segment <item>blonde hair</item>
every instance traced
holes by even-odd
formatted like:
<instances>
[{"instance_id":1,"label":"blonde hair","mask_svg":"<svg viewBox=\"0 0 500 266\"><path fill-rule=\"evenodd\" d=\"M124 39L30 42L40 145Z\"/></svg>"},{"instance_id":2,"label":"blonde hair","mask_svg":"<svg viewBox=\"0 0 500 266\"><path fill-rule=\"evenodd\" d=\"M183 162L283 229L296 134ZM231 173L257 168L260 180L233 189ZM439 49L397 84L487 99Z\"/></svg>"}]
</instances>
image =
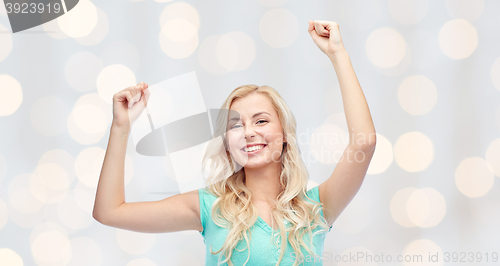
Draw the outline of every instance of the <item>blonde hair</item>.
<instances>
[{"instance_id":1,"label":"blonde hair","mask_svg":"<svg viewBox=\"0 0 500 266\"><path fill-rule=\"evenodd\" d=\"M268 86L244 85L234 89L222 105L217 121L215 136L225 136L229 110L232 103L236 100L254 93L260 93L268 98L278 115L286 140L281 157L281 166L280 183L283 189L275 201L277 206L272 209L272 217L276 220L279 227L279 239L285 239L288 233L288 241L297 256L303 255L301 251L301 246L311 254L315 254L308 245L313 246L313 236L320 233L328 231L328 227L320 212L322 204L307 197L306 193L308 178L308 173L301 157L296 136L296 121L288 106L276 90ZM248 251L247 263L250 256L250 245L251 233L250 228L258 220L258 213L251 201L252 195L245 185L245 173L231 156L225 138L215 137L208 145L201 165L207 175L207 190L219 198L214 202L211 212L214 223L229 230L227 237L221 249L215 252L210 248L212 255L219 254L219 263L227 262L231 266L231 255L240 240L245 240L247 245ZM282 261L286 246L286 241L281 241L281 254L277 266ZM291 226L287 228L283 224L284 218L289 221ZM304 238L307 232L310 238L310 243L305 243ZM312 232L315 228L320 228L313 234ZM221 262L221 254L226 258ZM294 265L298 265L300 260L296 260ZM315 203L307 202L306 197ZM275 243L273 234L273 243Z\"/></svg>"}]
</instances>

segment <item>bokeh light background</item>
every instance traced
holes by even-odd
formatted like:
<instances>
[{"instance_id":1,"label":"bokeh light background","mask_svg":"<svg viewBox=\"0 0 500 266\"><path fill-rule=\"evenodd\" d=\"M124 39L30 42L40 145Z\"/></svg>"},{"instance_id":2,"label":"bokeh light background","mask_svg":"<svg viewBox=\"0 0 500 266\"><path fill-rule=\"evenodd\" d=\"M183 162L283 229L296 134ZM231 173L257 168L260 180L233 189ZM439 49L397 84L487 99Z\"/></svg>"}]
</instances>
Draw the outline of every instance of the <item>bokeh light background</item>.
<instances>
[{"instance_id":1,"label":"bokeh light background","mask_svg":"<svg viewBox=\"0 0 500 266\"><path fill-rule=\"evenodd\" d=\"M3 2L0 11L0 265L204 265L204 244L199 232L193 231L159 234L140 233L108 227L96 222L91 216L97 183L107 144L112 113L112 94L143 81L152 84L191 71L196 72L207 108L218 108L233 89L244 84L268 85L277 89L290 106L298 122L298 135L303 157L311 176L310 187L320 184L329 177L345 146L343 142L331 144L333 139L347 140L347 129L337 77L329 59L317 48L307 32L308 20L331 20L339 23L342 37L370 107L378 136L377 148L363 185L355 198L335 223L325 242L325 252L342 255L360 251L375 255L425 254L440 252L482 252L483 261L458 263L462 265L495 265L485 261L486 253L500 252L500 37L500 0L431 0L267 1L98 1L82 0L73 10L58 19L23 32L12 34ZM138 155L129 141L125 164L126 202L158 200L178 193L170 162L165 158ZM382 262L351 264L325 262L325 265L386 265ZM390 265L428 265L402 262Z\"/></svg>"}]
</instances>

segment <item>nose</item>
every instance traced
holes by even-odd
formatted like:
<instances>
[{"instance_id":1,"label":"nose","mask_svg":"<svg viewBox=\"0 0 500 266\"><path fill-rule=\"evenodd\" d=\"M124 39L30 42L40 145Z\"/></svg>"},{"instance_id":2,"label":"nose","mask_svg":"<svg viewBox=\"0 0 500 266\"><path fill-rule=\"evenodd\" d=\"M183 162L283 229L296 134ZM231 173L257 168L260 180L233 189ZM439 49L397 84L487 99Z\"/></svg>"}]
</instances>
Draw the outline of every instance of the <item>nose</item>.
<instances>
[{"instance_id":1,"label":"nose","mask_svg":"<svg viewBox=\"0 0 500 266\"><path fill-rule=\"evenodd\" d=\"M245 126L244 128L245 131L244 136L245 134L245 139L248 139L255 136L255 132L252 126Z\"/></svg>"}]
</instances>

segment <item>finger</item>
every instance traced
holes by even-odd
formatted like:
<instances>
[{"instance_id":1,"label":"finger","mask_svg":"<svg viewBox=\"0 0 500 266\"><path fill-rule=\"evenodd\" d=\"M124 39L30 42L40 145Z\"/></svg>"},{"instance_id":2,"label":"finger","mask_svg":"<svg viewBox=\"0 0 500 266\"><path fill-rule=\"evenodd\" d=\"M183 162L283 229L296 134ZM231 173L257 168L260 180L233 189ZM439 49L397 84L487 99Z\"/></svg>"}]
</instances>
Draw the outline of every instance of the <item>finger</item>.
<instances>
[{"instance_id":1,"label":"finger","mask_svg":"<svg viewBox=\"0 0 500 266\"><path fill-rule=\"evenodd\" d=\"M310 21L310 24L308 29L309 33L313 39L314 40L315 40L319 37L315 30L314 22Z\"/></svg>"},{"instance_id":2,"label":"finger","mask_svg":"<svg viewBox=\"0 0 500 266\"><path fill-rule=\"evenodd\" d=\"M308 32L311 32L314 28L314 24L312 20L309 20L308 23Z\"/></svg>"},{"instance_id":3,"label":"finger","mask_svg":"<svg viewBox=\"0 0 500 266\"><path fill-rule=\"evenodd\" d=\"M144 106L147 107L147 104L149 100L151 93L149 89L147 88L144 90L143 91L144 95L143 100Z\"/></svg>"},{"instance_id":4,"label":"finger","mask_svg":"<svg viewBox=\"0 0 500 266\"><path fill-rule=\"evenodd\" d=\"M133 104L133 97L130 91L128 90L124 91L123 92L123 96L127 99L127 103L128 109L129 107L130 109Z\"/></svg>"},{"instance_id":5,"label":"finger","mask_svg":"<svg viewBox=\"0 0 500 266\"><path fill-rule=\"evenodd\" d=\"M321 36L325 36L329 34L329 32L325 27L324 23L321 22L323 21L315 21L315 27L317 34Z\"/></svg>"}]
</instances>

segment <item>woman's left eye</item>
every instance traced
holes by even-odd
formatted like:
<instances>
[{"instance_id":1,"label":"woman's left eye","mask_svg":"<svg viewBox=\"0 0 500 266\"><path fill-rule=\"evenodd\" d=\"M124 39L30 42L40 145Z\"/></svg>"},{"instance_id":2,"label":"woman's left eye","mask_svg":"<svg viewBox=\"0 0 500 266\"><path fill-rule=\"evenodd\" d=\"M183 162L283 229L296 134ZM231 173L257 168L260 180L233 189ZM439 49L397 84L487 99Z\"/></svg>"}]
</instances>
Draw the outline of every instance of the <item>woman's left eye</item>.
<instances>
[{"instance_id":1,"label":"woman's left eye","mask_svg":"<svg viewBox=\"0 0 500 266\"><path fill-rule=\"evenodd\" d=\"M257 121L257 123L262 122L268 122L265 120L261 120Z\"/></svg>"}]
</instances>

